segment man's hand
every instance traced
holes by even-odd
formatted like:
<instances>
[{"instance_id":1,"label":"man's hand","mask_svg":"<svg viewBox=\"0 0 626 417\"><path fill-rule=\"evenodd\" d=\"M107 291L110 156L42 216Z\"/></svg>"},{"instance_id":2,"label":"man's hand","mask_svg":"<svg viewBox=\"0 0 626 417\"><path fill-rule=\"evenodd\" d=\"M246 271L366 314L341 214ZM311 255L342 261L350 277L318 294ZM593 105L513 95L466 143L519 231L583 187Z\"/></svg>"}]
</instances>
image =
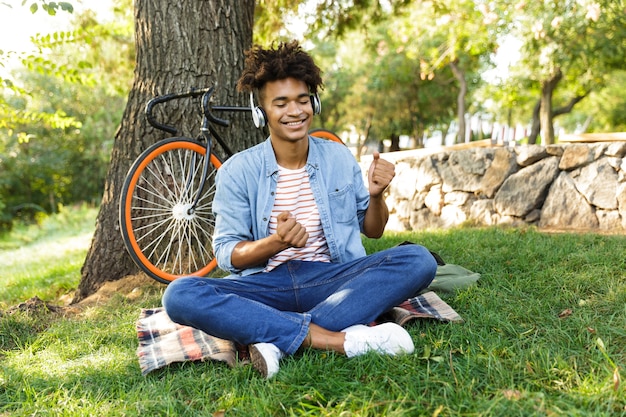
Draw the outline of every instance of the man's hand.
<instances>
[{"instance_id":1,"label":"man's hand","mask_svg":"<svg viewBox=\"0 0 626 417\"><path fill-rule=\"evenodd\" d=\"M309 236L304 226L297 222L294 216L290 212L284 211L277 216L277 227L276 234L281 240L285 244L289 247L303 247L305 246Z\"/></svg>"},{"instance_id":2,"label":"man's hand","mask_svg":"<svg viewBox=\"0 0 626 417\"><path fill-rule=\"evenodd\" d=\"M380 153L376 151L373 154L373 161L369 169L368 175L369 189L370 195L373 197L381 196L382 194L388 186L395 175L395 166L390 162L380 158Z\"/></svg>"}]
</instances>

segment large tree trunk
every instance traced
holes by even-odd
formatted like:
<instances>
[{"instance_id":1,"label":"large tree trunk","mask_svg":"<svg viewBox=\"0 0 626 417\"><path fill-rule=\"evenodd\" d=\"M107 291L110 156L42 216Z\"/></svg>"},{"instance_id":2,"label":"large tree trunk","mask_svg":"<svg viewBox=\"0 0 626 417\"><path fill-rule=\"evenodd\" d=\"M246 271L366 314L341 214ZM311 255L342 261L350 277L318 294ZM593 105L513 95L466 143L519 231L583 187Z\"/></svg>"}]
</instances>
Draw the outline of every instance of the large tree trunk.
<instances>
[{"instance_id":1,"label":"large tree trunk","mask_svg":"<svg viewBox=\"0 0 626 417\"><path fill-rule=\"evenodd\" d=\"M466 129L465 114L466 110L465 106L465 102L468 89L467 82L465 79L465 73L459 66L457 61L452 61L450 64L452 71L459 84L459 92L457 98L457 112L458 130L456 143L464 143L466 139Z\"/></svg>"},{"instance_id":2,"label":"large tree trunk","mask_svg":"<svg viewBox=\"0 0 626 417\"><path fill-rule=\"evenodd\" d=\"M556 73L550 78L542 82L541 101L540 115L541 129L542 144L547 145L554 144L555 139L554 136L553 113L552 108L552 99L554 90L562 78L562 73L559 68Z\"/></svg>"},{"instance_id":3,"label":"large tree trunk","mask_svg":"<svg viewBox=\"0 0 626 417\"><path fill-rule=\"evenodd\" d=\"M134 5L135 13L136 66L134 80L120 127L117 131L94 237L81 272L82 277L73 302L78 301L93 293L105 282L116 280L138 271L124 247L118 222L118 202L123 182L129 167L142 150L158 140L171 135L154 129L147 124L143 113L146 102L156 95L214 85L216 89L214 96L216 104L246 105L245 97L236 94L235 85L244 64L244 51L251 46L255 1L241 0L235 3L225 0L171 2L167 0L136 0ZM161 121L165 118L187 136L197 136L199 123L197 107L186 101L165 104L167 110L156 115ZM251 122L248 115L227 115L232 122L227 134L234 150L239 150L259 141L262 135L250 129Z\"/></svg>"}]
</instances>

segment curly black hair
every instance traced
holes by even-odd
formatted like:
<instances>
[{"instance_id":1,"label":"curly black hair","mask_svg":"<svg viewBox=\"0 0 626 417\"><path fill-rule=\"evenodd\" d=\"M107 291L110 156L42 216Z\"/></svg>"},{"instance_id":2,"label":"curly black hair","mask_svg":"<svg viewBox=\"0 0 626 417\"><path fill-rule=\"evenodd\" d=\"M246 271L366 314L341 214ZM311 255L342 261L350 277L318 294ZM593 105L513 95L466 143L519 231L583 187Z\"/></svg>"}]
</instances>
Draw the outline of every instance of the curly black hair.
<instances>
[{"instance_id":1,"label":"curly black hair","mask_svg":"<svg viewBox=\"0 0 626 417\"><path fill-rule=\"evenodd\" d=\"M237 83L237 90L241 92L249 92L260 89L268 82L291 78L303 81L308 85L310 92L314 94L318 92L318 88L323 88L320 68L315 64L311 56L303 50L297 40L286 43L282 42L276 47L272 46L266 50L257 45L246 52L245 67Z\"/></svg>"}]
</instances>

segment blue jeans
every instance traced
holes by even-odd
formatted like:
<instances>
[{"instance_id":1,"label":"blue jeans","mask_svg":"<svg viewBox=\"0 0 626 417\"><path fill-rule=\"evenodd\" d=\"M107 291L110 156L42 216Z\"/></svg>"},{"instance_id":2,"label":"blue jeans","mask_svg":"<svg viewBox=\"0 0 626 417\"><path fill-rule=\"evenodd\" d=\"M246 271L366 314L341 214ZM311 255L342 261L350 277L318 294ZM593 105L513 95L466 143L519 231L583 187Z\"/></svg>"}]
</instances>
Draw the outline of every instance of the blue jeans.
<instances>
[{"instance_id":1,"label":"blue jeans","mask_svg":"<svg viewBox=\"0 0 626 417\"><path fill-rule=\"evenodd\" d=\"M305 340L310 322L332 331L338 331L355 324L366 324L373 321L380 315L426 288L435 276L437 264L428 250L418 245L404 245L395 247L345 263L289 261L271 271L242 277L212 278L188 277L177 279L169 284L163 296L163 305L171 319L178 323L194 327L214 336L244 344L264 342L274 344L284 353L293 354Z\"/></svg>"}]
</instances>

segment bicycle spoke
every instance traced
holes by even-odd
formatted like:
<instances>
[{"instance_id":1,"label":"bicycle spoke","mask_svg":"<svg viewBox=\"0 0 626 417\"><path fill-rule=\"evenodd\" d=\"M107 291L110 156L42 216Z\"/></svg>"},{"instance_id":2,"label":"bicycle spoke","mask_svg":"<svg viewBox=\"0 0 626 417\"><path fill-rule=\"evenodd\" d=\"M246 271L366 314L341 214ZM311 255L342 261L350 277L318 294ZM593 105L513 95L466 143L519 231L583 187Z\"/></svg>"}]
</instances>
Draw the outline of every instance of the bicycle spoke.
<instances>
[{"instance_id":1,"label":"bicycle spoke","mask_svg":"<svg viewBox=\"0 0 626 417\"><path fill-rule=\"evenodd\" d=\"M162 165L158 164L159 161L155 160L154 164L146 167L146 170L144 182L152 187L153 190L152 195L166 202L168 202L175 198L175 197L172 193L169 185L167 179L173 177L173 173L165 174L162 171L171 171L167 165L162 159L162 155L159 158ZM147 178L149 173L154 180L154 183ZM163 191L166 191L168 195L163 195ZM147 188L146 191L150 192Z\"/></svg>"},{"instance_id":2,"label":"bicycle spoke","mask_svg":"<svg viewBox=\"0 0 626 417\"><path fill-rule=\"evenodd\" d=\"M147 205L154 206L163 210L164 212L170 208L165 203L159 204L155 201L150 200L146 197L134 197L133 201L140 202L142 205L135 204L134 208L145 210L149 208L144 206L143 205ZM144 187L139 186L136 188L140 191L143 191L149 196L155 197L161 199L166 202L168 201L164 199L162 195L151 191Z\"/></svg>"},{"instance_id":3,"label":"bicycle spoke","mask_svg":"<svg viewBox=\"0 0 626 417\"><path fill-rule=\"evenodd\" d=\"M180 250L172 250L174 245L177 240L179 243L178 247L180 247L180 242L182 229L179 224L180 222L175 220L173 223L173 231L171 235L169 244L167 246L167 250L164 254L163 262L165 266L171 264L171 266L173 273L178 274L182 271L177 265L179 265L182 254L181 255Z\"/></svg>"},{"instance_id":4,"label":"bicycle spoke","mask_svg":"<svg viewBox=\"0 0 626 417\"><path fill-rule=\"evenodd\" d=\"M194 238L196 242L210 241L211 236L205 228L201 227L200 221L195 221L190 229L189 227L190 238ZM198 254L201 258L200 260L204 265L210 261L205 255L206 251L203 250L204 248L201 244L198 249ZM195 261L193 265L196 265ZM198 220L203 220L202 218Z\"/></svg>"},{"instance_id":5,"label":"bicycle spoke","mask_svg":"<svg viewBox=\"0 0 626 417\"><path fill-rule=\"evenodd\" d=\"M153 259L156 251L160 246L162 242L167 240L167 236L170 235L170 230L174 229L172 219L167 219L166 223L168 224L166 228L162 232L157 235L156 239L151 242L145 247L144 251L145 253L147 249L151 249L150 253L147 256L148 259ZM157 262L155 262L155 265L158 265L159 260L157 258ZM170 240L171 243L171 237Z\"/></svg>"},{"instance_id":6,"label":"bicycle spoke","mask_svg":"<svg viewBox=\"0 0 626 417\"><path fill-rule=\"evenodd\" d=\"M186 163L181 158L181 150L176 150L175 152L171 152L167 154L167 167L176 167L175 171L177 172L176 177L181 179L178 181L173 181L172 186L169 190L172 194L173 198L172 197L171 202L180 202L181 198L183 195L183 190L186 180L185 176L188 170ZM184 177L180 178L181 174ZM172 155L175 153L177 155Z\"/></svg>"},{"instance_id":7,"label":"bicycle spoke","mask_svg":"<svg viewBox=\"0 0 626 417\"><path fill-rule=\"evenodd\" d=\"M176 254L180 268L183 268L184 258L186 258L188 263L193 255L191 242L189 240L188 232L186 227L179 227L179 237L177 249ZM194 270L196 269L191 269L191 265L188 265L188 270ZM183 250L187 249L185 253L183 255Z\"/></svg>"},{"instance_id":8,"label":"bicycle spoke","mask_svg":"<svg viewBox=\"0 0 626 417\"><path fill-rule=\"evenodd\" d=\"M149 244L145 247L148 248L152 245L158 244L158 236L161 235L162 236L167 233L168 229L163 230L165 231L160 231L162 227L171 221L170 217L165 219L142 226L135 229L137 236L139 232L145 232L136 239L138 243L142 243L145 239L157 233L156 237L157 238L153 237L152 243Z\"/></svg>"},{"instance_id":9,"label":"bicycle spoke","mask_svg":"<svg viewBox=\"0 0 626 417\"><path fill-rule=\"evenodd\" d=\"M187 255L181 251L182 243L184 240L185 228L178 225L174 229L174 231L171 236L170 242L167 247L167 251L162 258L163 265L168 265L174 274L181 275L187 275L195 270L183 268L184 259Z\"/></svg>"}]
</instances>

